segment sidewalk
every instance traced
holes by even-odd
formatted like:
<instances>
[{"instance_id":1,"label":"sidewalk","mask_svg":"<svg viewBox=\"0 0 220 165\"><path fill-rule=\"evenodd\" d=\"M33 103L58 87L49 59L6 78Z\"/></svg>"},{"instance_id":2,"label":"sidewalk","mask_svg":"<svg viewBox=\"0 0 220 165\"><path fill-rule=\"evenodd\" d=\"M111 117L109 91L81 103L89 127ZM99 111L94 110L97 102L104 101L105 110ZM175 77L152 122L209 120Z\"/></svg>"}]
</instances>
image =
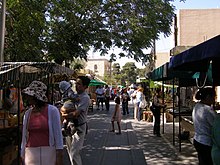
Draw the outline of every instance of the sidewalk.
<instances>
[{"instance_id":1,"label":"sidewalk","mask_svg":"<svg viewBox=\"0 0 220 165\"><path fill-rule=\"evenodd\" d=\"M143 121L137 121L133 120L132 105L130 108L130 114L123 117L121 125L122 125L122 135L116 135L115 133L109 132L111 125L111 115L113 111L115 103L111 102L110 111L96 111L96 109L92 112L88 112L88 119L89 131L87 135L84 143L84 147L82 151L82 157L83 165L113 165L111 164L120 165L175 165L179 164L184 165L194 165L198 164L197 155L195 150L192 144L188 142L182 142L182 150L183 151L179 152L178 140L176 138L176 143L173 147L172 136L172 123L165 124L165 133L160 137L155 137L152 132L153 124ZM65 165L68 165L68 160L65 160ZM118 127L115 124L116 132Z\"/></svg>"}]
</instances>

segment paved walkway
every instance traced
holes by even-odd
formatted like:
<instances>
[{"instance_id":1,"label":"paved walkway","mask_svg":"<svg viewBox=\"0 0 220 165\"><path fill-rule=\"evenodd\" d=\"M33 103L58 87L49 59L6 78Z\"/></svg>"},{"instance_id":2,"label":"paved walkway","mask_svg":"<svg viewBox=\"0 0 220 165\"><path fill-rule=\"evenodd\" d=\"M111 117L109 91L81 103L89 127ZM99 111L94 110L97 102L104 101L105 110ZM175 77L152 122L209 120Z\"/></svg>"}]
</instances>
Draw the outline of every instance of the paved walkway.
<instances>
[{"instance_id":1,"label":"paved walkway","mask_svg":"<svg viewBox=\"0 0 220 165\"><path fill-rule=\"evenodd\" d=\"M170 123L165 124L165 132L161 137L157 137L152 134L153 124L148 122L142 121L137 121L133 120L132 106L130 109L130 115L123 116L122 123L122 135L116 135L115 133L109 132L111 125L111 117L114 107L114 103L111 103L111 107L109 112L105 111L97 111L89 112L88 117L89 131L87 135L84 143L84 147L82 151L82 155L83 165L113 165L111 164L120 165L181 165L194 165L198 164L197 155L195 150L192 144L188 142L182 142L182 151L180 152L177 138L175 146L173 144L172 131L173 125ZM65 165L69 164L67 155L66 155ZM116 130L117 132L117 127L115 124Z\"/></svg>"}]
</instances>

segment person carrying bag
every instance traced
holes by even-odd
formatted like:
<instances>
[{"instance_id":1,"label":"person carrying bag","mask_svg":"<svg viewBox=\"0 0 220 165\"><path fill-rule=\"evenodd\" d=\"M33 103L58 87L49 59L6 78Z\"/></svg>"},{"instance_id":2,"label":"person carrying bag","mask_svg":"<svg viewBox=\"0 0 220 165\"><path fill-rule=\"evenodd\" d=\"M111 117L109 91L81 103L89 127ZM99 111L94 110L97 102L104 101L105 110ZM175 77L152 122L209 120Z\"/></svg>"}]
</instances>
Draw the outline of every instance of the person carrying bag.
<instances>
[{"instance_id":1,"label":"person carrying bag","mask_svg":"<svg viewBox=\"0 0 220 165\"><path fill-rule=\"evenodd\" d=\"M141 109L145 109L147 105L147 102L144 94L142 92L142 99L139 105L139 106Z\"/></svg>"},{"instance_id":2,"label":"person carrying bag","mask_svg":"<svg viewBox=\"0 0 220 165\"><path fill-rule=\"evenodd\" d=\"M162 136L160 134L160 120L161 108L165 107L167 105L162 104L161 99L161 91L160 89L156 89L156 93L154 95L152 105L150 108L152 112L155 119L153 130L153 134L157 136L158 137Z\"/></svg>"}]
</instances>

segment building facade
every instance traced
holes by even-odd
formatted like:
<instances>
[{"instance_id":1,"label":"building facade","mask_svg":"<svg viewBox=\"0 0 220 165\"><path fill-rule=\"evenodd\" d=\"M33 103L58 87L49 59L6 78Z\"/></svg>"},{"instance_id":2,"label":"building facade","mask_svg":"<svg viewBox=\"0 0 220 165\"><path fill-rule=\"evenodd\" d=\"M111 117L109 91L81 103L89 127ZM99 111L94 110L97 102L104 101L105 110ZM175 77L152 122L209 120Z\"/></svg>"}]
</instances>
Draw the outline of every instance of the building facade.
<instances>
[{"instance_id":1,"label":"building facade","mask_svg":"<svg viewBox=\"0 0 220 165\"><path fill-rule=\"evenodd\" d=\"M170 56L169 52L157 52L156 55L155 68L157 68L161 66L167 62L169 62L170 58Z\"/></svg>"},{"instance_id":2,"label":"building facade","mask_svg":"<svg viewBox=\"0 0 220 165\"><path fill-rule=\"evenodd\" d=\"M199 44L220 34L220 9L183 9L179 11L178 22L178 41L177 45L180 46L194 46Z\"/></svg>"},{"instance_id":3,"label":"building facade","mask_svg":"<svg viewBox=\"0 0 220 165\"><path fill-rule=\"evenodd\" d=\"M219 21L220 13L220 9L180 9L177 18L177 36L176 34L177 42L176 44L177 46L170 50L170 56L175 55L180 53L192 47L212 38L220 34L220 19Z\"/></svg>"},{"instance_id":4,"label":"building facade","mask_svg":"<svg viewBox=\"0 0 220 165\"><path fill-rule=\"evenodd\" d=\"M102 77L106 76L104 75L109 75L110 73L111 64L107 59L103 59L99 58L100 59L88 59L87 63L86 64L85 70L89 70L90 71L97 76Z\"/></svg>"}]
</instances>

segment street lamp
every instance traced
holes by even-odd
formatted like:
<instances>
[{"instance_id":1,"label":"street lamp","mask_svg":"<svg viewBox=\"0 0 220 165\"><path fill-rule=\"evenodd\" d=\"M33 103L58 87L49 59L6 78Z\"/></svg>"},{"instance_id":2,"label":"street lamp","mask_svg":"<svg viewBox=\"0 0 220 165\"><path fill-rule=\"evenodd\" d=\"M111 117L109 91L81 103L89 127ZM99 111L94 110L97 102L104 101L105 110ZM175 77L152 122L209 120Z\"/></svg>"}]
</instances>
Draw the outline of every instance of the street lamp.
<instances>
[{"instance_id":1,"label":"street lamp","mask_svg":"<svg viewBox=\"0 0 220 165\"><path fill-rule=\"evenodd\" d=\"M1 33L0 46L0 62L4 62L4 49L5 33L5 20L6 4L6 0L2 0L1 9L1 26L0 30L1 28L0 35Z\"/></svg>"}]
</instances>

